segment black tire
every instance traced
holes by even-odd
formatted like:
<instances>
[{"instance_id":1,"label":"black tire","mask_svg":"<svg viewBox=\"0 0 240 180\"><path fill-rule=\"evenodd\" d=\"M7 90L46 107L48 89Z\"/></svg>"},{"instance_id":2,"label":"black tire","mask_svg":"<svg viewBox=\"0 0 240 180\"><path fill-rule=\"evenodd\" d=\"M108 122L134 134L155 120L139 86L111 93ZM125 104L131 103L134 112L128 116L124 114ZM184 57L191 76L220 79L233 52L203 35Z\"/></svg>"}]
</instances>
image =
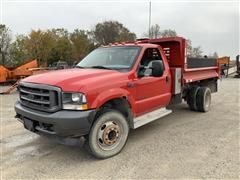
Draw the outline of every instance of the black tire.
<instances>
[{"instance_id":1,"label":"black tire","mask_svg":"<svg viewBox=\"0 0 240 180\"><path fill-rule=\"evenodd\" d=\"M90 131L90 133L87 139L88 142L86 142L89 150L91 154L97 158L103 159L111 157L118 154L122 150L125 145L127 141L129 130L129 126L127 121L123 115L118 111L114 110L107 110L102 113L96 120L93 125Z\"/></svg>"},{"instance_id":2,"label":"black tire","mask_svg":"<svg viewBox=\"0 0 240 180\"><path fill-rule=\"evenodd\" d=\"M195 86L191 88L188 95L187 99L187 103L190 109L190 110L194 111L197 111L198 109L197 110L196 99L198 91L200 88L199 86Z\"/></svg>"},{"instance_id":3,"label":"black tire","mask_svg":"<svg viewBox=\"0 0 240 180\"><path fill-rule=\"evenodd\" d=\"M198 92L197 95L197 99L196 103L197 107L197 110L201 112L206 112L210 110L211 100L211 90L207 87L201 87Z\"/></svg>"}]
</instances>

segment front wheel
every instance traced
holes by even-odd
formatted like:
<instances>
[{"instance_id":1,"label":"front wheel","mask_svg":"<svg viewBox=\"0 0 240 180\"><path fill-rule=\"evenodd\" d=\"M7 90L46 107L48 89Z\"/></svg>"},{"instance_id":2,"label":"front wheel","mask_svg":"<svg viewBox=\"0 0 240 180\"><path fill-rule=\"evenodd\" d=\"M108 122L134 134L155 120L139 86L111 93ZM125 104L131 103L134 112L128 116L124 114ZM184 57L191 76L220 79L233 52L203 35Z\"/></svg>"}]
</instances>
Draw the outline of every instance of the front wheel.
<instances>
[{"instance_id":1,"label":"front wheel","mask_svg":"<svg viewBox=\"0 0 240 180\"><path fill-rule=\"evenodd\" d=\"M98 158L102 158L103 159L108 158L117 154L122 150L126 143L128 136L129 131L129 127L128 123L123 115L119 112L115 110L108 110L100 115L96 120L93 125L90 131L90 133L88 137L88 144L90 152L96 157Z\"/></svg>"}]
</instances>

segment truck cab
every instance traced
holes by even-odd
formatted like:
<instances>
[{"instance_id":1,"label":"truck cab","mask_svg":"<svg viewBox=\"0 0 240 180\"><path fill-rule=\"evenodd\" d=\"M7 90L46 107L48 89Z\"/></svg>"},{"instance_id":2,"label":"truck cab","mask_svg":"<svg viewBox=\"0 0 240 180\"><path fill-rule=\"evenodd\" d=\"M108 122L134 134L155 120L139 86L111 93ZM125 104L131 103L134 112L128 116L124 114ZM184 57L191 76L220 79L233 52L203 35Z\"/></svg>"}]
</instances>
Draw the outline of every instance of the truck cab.
<instances>
[{"instance_id":1,"label":"truck cab","mask_svg":"<svg viewBox=\"0 0 240 180\"><path fill-rule=\"evenodd\" d=\"M210 109L211 93L217 92L217 80L219 77L219 67L211 60L194 66L194 60L189 61L190 67L186 56L186 42L184 38L178 37L174 38L165 38L124 43L116 43L96 49L88 55L72 69L65 69L28 77L22 80L19 85L20 99L15 105L16 117L23 123L25 128L35 133L55 136L76 138L83 137L86 139L86 145L94 156L98 158L107 158L116 155L122 150L126 143L130 129L134 129L158 119L171 113L172 110L165 108L170 104L177 104L185 100L188 104L191 110L206 112Z\"/></svg>"}]
</instances>

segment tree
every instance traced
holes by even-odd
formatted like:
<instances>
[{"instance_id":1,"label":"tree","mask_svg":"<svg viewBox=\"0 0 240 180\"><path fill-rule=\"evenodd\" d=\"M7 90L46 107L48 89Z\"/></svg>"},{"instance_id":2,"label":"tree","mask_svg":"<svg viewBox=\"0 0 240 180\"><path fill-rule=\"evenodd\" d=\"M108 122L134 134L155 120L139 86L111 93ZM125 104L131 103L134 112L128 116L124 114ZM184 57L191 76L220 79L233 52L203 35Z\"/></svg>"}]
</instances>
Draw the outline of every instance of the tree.
<instances>
[{"instance_id":1,"label":"tree","mask_svg":"<svg viewBox=\"0 0 240 180\"><path fill-rule=\"evenodd\" d=\"M25 42L27 37L23 35L18 35L17 37L16 35L16 39L11 45L11 53L13 61L13 65L15 65L16 66L21 64L30 59L31 59L30 53L29 53L27 48L26 47Z\"/></svg>"},{"instance_id":2,"label":"tree","mask_svg":"<svg viewBox=\"0 0 240 180\"><path fill-rule=\"evenodd\" d=\"M25 42L25 46L29 54L33 58L39 59L38 60L39 64L41 64L46 65L51 56L51 53L54 47L56 41L55 40L54 34L50 31L43 31L39 29L38 31L32 30L31 32L26 38Z\"/></svg>"},{"instance_id":3,"label":"tree","mask_svg":"<svg viewBox=\"0 0 240 180\"><path fill-rule=\"evenodd\" d=\"M192 54L192 49L193 49L192 45L192 41L189 39L186 40L187 44L187 56L191 56Z\"/></svg>"},{"instance_id":4,"label":"tree","mask_svg":"<svg viewBox=\"0 0 240 180\"><path fill-rule=\"evenodd\" d=\"M54 28L50 30L55 36L56 34L56 37L68 37L69 35L69 33L66 29L62 28Z\"/></svg>"},{"instance_id":5,"label":"tree","mask_svg":"<svg viewBox=\"0 0 240 180\"><path fill-rule=\"evenodd\" d=\"M50 56L48 60L48 64L49 64L56 61L66 61L71 64L72 62L71 56L72 54L72 49L73 47L71 42L69 38L70 35L66 29L60 28L62 29L53 29L50 31L48 32L52 33L53 41L53 45L52 49L50 53Z\"/></svg>"},{"instance_id":6,"label":"tree","mask_svg":"<svg viewBox=\"0 0 240 180\"><path fill-rule=\"evenodd\" d=\"M50 51L50 56L48 60L48 64L49 64L56 61L65 61L69 63L73 62L72 61L71 57L72 51L72 45L68 38L64 37L57 37L59 38L55 40L57 41L55 42L51 52Z\"/></svg>"},{"instance_id":7,"label":"tree","mask_svg":"<svg viewBox=\"0 0 240 180\"><path fill-rule=\"evenodd\" d=\"M105 22L96 24L92 32L93 38L96 43L99 44L107 45L107 44L120 41L132 41L136 39L136 35L128 30L127 28L123 26L124 25L116 21L103 21Z\"/></svg>"},{"instance_id":8,"label":"tree","mask_svg":"<svg viewBox=\"0 0 240 180\"><path fill-rule=\"evenodd\" d=\"M150 31L143 34L145 36L150 38L150 39L154 38L169 37L173 37L177 36L177 34L175 30L170 29L166 29L161 31L161 29L159 25L158 24L154 24L156 25L152 25L150 28Z\"/></svg>"},{"instance_id":9,"label":"tree","mask_svg":"<svg viewBox=\"0 0 240 180\"><path fill-rule=\"evenodd\" d=\"M88 32L79 29L75 29L73 33L70 34L70 39L73 47L72 54L72 58L76 61L74 62L78 62L92 50L95 48L94 43L90 40L88 36Z\"/></svg>"},{"instance_id":10,"label":"tree","mask_svg":"<svg viewBox=\"0 0 240 180\"><path fill-rule=\"evenodd\" d=\"M81 30L76 30L75 29L73 33L69 33L66 29L61 28L59 29L53 29L44 31L40 30L33 30L27 35L18 35L15 40L11 45L11 53L14 60L14 64L17 65L21 64L27 61L27 60L36 58L40 64L45 66L57 61L66 61L71 64L78 62L88 53L95 48L94 43L89 39L88 32Z\"/></svg>"},{"instance_id":11,"label":"tree","mask_svg":"<svg viewBox=\"0 0 240 180\"><path fill-rule=\"evenodd\" d=\"M216 58L214 59L218 58L218 56L217 52L213 52L215 53L209 53L208 56L210 58Z\"/></svg>"},{"instance_id":12,"label":"tree","mask_svg":"<svg viewBox=\"0 0 240 180\"><path fill-rule=\"evenodd\" d=\"M3 24L0 24L0 64L7 65L11 64L10 63L10 50L11 38L11 34L10 29Z\"/></svg>"},{"instance_id":13,"label":"tree","mask_svg":"<svg viewBox=\"0 0 240 180\"><path fill-rule=\"evenodd\" d=\"M164 30L160 33L161 35L161 37L176 37L177 35L176 31L175 30L167 29L165 30Z\"/></svg>"},{"instance_id":14,"label":"tree","mask_svg":"<svg viewBox=\"0 0 240 180\"><path fill-rule=\"evenodd\" d=\"M192 57L202 57L202 55L203 51L202 51L200 46L196 47L195 46L192 50L191 58Z\"/></svg>"},{"instance_id":15,"label":"tree","mask_svg":"<svg viewBox=\"0 0 240 180\"><path fill-rule=\"evenodd\" d=\"M120 31L119 37L115 40L118 42L130 41L134 41L136 38L136 37L135 33L131 32L126 28L122 28Z\"/></svg>"},{"instance_id":16,"label":"tree","mask_svg":"<svg viewBox=\"0 0 240 180\"><path fill-rule=\"evenodd\" d=\"M144 34L144 36L148 37L152 39L153 38L157 38L161 37L161 35L160 26L158 24L154 24L156 25L152 25L150 28L150 31L149 32Z\"/></svg>"},{"instance_id":17,"label":"tree","mask_svg":"<svg viewBox=\"0 0 240 180\"><path fill-rule=\"evenodd\" d=\"M218 56L217 52L214 52L212 57L214 58L218 58Z\"/></svg>"},{"instance_id":18,"label":"tree","mask_svg":"<svg viewBox=\"0 0 240 180\"><path fill-rule=\"evenodd\" d=\"M192 46L192 44L191 40L187 39L187 56L190 57L202 57L202 56L203 50L202 52L201 46L195 47Z\"/></svg>"}]
</instances>

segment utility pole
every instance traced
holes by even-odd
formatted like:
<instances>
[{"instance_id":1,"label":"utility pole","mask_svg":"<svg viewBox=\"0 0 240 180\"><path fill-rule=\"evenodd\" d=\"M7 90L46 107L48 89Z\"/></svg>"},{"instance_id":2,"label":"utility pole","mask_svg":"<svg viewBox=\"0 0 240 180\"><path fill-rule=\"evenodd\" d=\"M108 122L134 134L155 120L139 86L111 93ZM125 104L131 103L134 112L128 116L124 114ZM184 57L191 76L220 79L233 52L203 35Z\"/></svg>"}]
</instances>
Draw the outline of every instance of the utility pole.
<instances>
[{"instance_id":1,"label":"utility pole","mask_svg":"<svg viewBox=\"0 0 240 180\"><path fill-rule=\"evenodd\" d=\"M150 39L151 29L150 31L151 27L151 1L149 1L149 37Z\"/></svg>"}]
</instances>

